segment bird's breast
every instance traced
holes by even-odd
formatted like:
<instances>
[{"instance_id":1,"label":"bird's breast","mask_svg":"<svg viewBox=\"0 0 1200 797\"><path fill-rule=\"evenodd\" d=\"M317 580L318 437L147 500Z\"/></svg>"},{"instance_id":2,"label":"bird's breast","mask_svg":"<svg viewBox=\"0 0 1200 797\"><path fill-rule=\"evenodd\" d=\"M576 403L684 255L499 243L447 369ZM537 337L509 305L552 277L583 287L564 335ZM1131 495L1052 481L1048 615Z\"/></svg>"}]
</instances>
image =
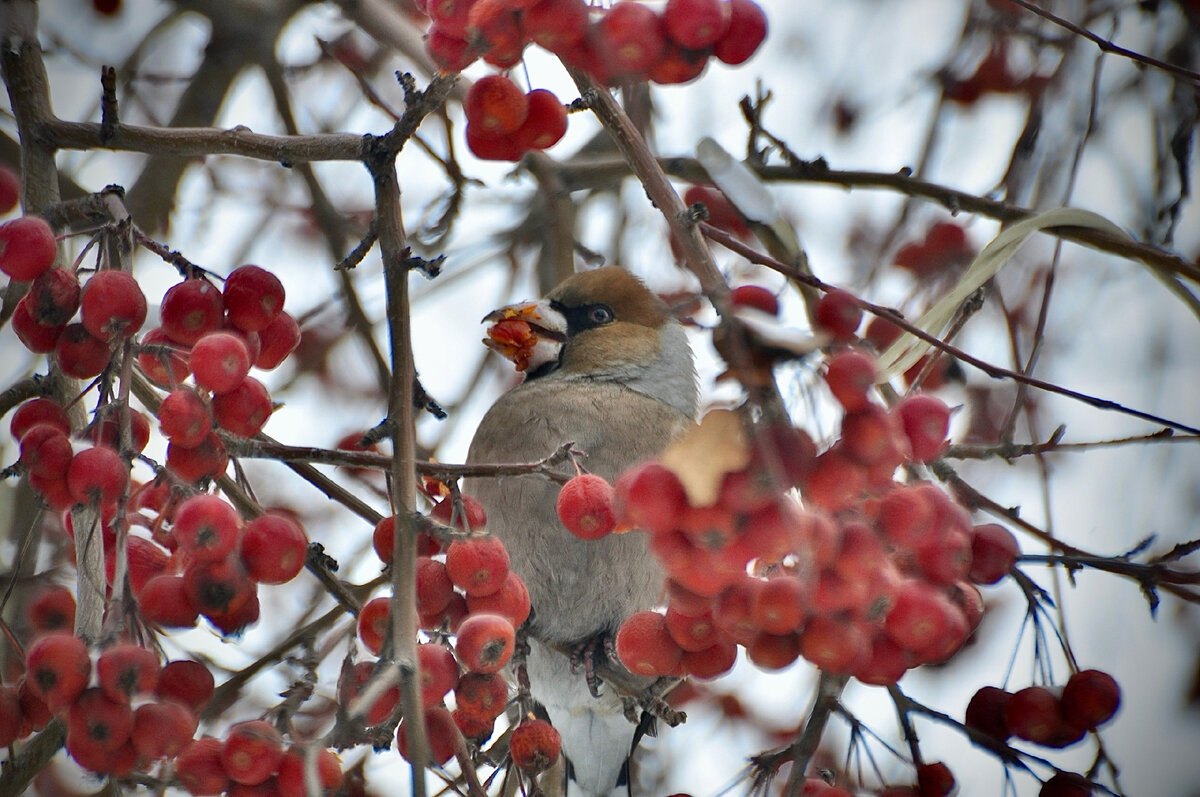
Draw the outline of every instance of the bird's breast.
<instances>
[{"instance_id":1,"label":"bird's breast","mask_svg":"<svg viewBox=\"0 0 1200 797\"><path fill-rule=\"evenodd\" d=\"M636 531L587 542L572 536L558 521L555 505L560 484L540 475L469 479L463 488L481 502L488 514L488 530L504 540L515 570L526 581L534 609L534 632L552 641L573 642L616 627L631 612L654 605L659 600L663 574L647 547L647 535ZM503 395L482 419L467 456L471 463L531 462L542 459L568 441L587 454L580 461L584 468L611 481L626 469L655 456L692 421L671 405L611 382L538 379L524 384ZM569 462L560 469L565 476L574 474Z\"/></svg>"}]
</instances>

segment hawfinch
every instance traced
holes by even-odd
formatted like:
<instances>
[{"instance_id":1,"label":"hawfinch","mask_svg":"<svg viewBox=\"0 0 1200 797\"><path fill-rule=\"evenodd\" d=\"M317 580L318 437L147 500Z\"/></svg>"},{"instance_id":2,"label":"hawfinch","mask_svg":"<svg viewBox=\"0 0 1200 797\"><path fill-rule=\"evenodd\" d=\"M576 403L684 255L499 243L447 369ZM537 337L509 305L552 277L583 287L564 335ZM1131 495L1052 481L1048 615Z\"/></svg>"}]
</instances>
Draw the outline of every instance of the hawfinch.
<instances>
[{"instance_id":1,"label":"hawfinch","mask_svg":"<svg viewBox=\"0 0 1200 797\"><path fill-rule=\"evenodd\" d=\"M490 314L489 346L512 359L527 378L497 400L481 421L468 453L472 463L537 461L569 441L586 454L582 466L612 482L623 471L654 456L693 423L698 401L697 376L684 329L639 279L620 267L604 267L569 277L541 300L509 306ZM555 510L559 484L539 475L471 479L464 487L486 508L489 530L505 542L514 569L526 582L534 610L530 622L531 651L526 664L533 697L545 707L554 726L559 730L576 786L571 794L604 795L618 785L636 730L623 714L620 699L606 688L597 699L591 694L582 672L573 671L569 658L538 641L572 648L615 632L626 616L659 603L664 577L642 533L611 534L593 542L576 538L561 525Z\"/></svg>"}]
</instances>

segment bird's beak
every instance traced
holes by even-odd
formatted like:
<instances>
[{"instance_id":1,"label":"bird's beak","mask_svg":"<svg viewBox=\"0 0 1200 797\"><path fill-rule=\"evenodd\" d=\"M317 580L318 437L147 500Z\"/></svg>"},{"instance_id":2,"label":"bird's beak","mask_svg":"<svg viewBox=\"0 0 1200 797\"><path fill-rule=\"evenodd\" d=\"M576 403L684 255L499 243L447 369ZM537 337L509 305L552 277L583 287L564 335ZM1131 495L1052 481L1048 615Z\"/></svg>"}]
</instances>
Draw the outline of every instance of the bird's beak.
<instances>
[{"instance_id":1,"label":"bird's beak","mask_svg":"<svg viewBox=\"0 0 1200 797\"><path fill-rule=\"evenodd\" d=\"M486 330L485 345L513 362L518 372L535 371L547 363L557 361L567 337L567 319L557 310L552 307L549 300L543 299L538 301L517 303L493 311L483 318L483 322L492 324Z\"/></svg>"}]
</instances>

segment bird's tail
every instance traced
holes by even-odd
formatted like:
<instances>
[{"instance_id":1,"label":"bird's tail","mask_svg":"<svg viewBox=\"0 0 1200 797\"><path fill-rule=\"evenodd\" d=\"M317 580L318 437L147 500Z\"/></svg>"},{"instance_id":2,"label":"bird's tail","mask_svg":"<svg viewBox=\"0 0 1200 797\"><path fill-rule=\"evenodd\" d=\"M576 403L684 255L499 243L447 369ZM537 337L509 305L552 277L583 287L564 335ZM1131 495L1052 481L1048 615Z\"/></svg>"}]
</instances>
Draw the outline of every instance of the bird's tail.
<instances>
[{"instance_id":1,"label":"bird's tail","mask_svg":"<svg viewBox=\"0 0 1200 797\"><path fill-rule=\"evenodd\" d=\"M607 797L627 794L623 776L635 737L636 727L625 716L621 700L609 689L602 692L600 698L592 697L582 673L571 671L569 660L559 652L531 640L531 649L526 664L533 696L546 710L551 722L561 735L563 752L569 760L573 778L567 789L568 797Z\"/></svg>"}]
</instances>

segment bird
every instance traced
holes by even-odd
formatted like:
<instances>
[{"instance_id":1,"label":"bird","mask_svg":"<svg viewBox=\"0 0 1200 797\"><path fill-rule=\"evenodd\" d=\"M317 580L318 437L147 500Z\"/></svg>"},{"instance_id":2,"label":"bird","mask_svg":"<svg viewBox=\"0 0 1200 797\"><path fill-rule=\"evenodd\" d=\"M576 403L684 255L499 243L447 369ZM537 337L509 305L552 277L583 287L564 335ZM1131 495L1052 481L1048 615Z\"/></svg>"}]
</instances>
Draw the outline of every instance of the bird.
<instances>
[{"instance_id":1,"label":"bird","mask_svg":"<svg viewBox=\"0 0 1200 797\"><path fill-rule=\"evenodd\" d=\"M541 460L567 442L583 453L582 467L612 482L625 470L654 457L694 424L699 398L697 374L686 332L664 304L639 278L620 266L606 266L572 275L539 300L519 303L491 312L484 320L492 323L486 344L513 360L526 375L521 383L500 396L482 418L469 448L468 463L524 462ZM620 698L607 688L597 697L562 648L581 650L597 639L612 638L623 620L635 611L655 607L663 598L663 574L642 533L612 534L591 542L574 537L559 521L555 507L559 484L538 474L465 480L464 487L486 510L488 531L504 541L513 569L526 583L533 609L528 625L530 648L526 663L532 697L542 705L560 735L572 782L568 795L608 795L623 783L637 728L625 717Z\"/></svg>"}]
</instances>

